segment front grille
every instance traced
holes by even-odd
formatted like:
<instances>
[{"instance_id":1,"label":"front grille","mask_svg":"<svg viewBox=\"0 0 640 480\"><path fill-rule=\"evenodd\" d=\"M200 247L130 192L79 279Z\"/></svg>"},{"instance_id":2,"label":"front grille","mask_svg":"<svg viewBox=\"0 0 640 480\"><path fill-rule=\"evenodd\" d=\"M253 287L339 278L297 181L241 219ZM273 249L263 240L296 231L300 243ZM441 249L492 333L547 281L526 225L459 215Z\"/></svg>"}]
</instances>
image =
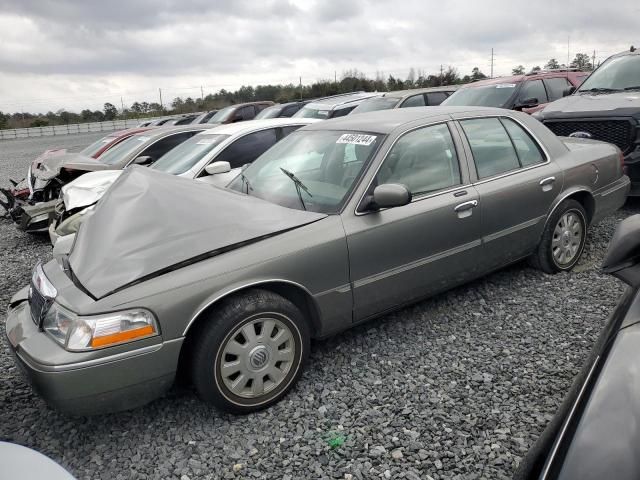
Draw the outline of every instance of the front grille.
<instances>
[{"instance_id":1,"label":"front grille","mask_svg":"<svg viewBox=\"0 0 640 480\"><path fill-rule=\"evenodd\" d=\"M544 124L558 136L568 136L575 132L587 132L591 134L593 139L599 140L614 144L620 148L624 154L629 152L633 146L635 135L635 125L630 120L624 119L581 120L550 120L544 121Z\"/></svg>"},{"instance_id":2,"label":"front grille","mask_svg":"<svg viewBox=\"0 0 640 480\"><path fill-rule=\"evenodd\" d=\"M40 293L33 283L31 283L29 293L29 303L31 315L32 319L36 325L40 326L41 320L48 307L48 303L44 296Z\"/></svg>"}]
</instances>

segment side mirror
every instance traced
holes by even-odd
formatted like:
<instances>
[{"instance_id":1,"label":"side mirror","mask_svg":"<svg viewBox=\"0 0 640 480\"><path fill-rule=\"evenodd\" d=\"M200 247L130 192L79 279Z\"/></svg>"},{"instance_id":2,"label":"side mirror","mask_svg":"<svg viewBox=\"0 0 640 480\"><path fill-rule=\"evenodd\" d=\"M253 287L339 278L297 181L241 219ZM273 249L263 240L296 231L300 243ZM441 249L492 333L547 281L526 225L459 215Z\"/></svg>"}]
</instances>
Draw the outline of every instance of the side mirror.
<instances>
[{"instance_id":1,"label":"side mirror","mask_svg":"<svg viewBox=\"0 0 640 480\"><path fill-rule=\"evenodd\" d=\"M636 214L625 219L618 225L610 242L604 259L602 265L603 272L611 274L631 286L637 288L640 284L640 215Z\"/></svg>"},{"instance_id":2,"label":"side mirror","mask_svg":"<svg viewBox=\"0 0 640 480\"><path fill-rule=\"evenodd\" d=\"M572 86L564 90L563 91L563 98L572 94L576 91L576 87L574 86Z\"/></svg>"},{"instance_id":3,"label":"side mirror","mask_svg":"<svg viewBox=\"0 0 640 480\"><path fill-rule=\"evenodd\" d=\"M516 105L516 108L521 108L519 109L525 108L529 108L537 106L539 102L537 98L531 97L533 98L528 98L524 100L523 100Z\"/></svg>"},{"instance_id":4,"label":"side mirror","mask_svg":"<svg viewBox=\"0 0 640 480\"><path fill-rule=\"evenodd\" d=\"M377 210L383 208L393 208L409 204L412 199L412 195L407 186L400 184L390 184L381 184L375 188L372 196L370 198L366 209L373 210Z\"/></svg>"},{"instance_id":5,"label":"side mirror","mask_svg":"<svg viewBox=\"0 0 640 480\"><path fill-rule=\"evenodd\" d=\"M133 162L133 164L140 165L147 165L153 162L153 158L150 156L138 156Z\"/></svg>"},{"instance_id":6,"label":"side mirror","mask_svg":"<svg viewBox=\"0 0 640 480\"><path fill-rule=\"evenodd\" d=\"M229 172L231 170L230 163L225 161L217 161L205 166L205 170L207 174L212 175Z\"/></svg>"}]
</instances>

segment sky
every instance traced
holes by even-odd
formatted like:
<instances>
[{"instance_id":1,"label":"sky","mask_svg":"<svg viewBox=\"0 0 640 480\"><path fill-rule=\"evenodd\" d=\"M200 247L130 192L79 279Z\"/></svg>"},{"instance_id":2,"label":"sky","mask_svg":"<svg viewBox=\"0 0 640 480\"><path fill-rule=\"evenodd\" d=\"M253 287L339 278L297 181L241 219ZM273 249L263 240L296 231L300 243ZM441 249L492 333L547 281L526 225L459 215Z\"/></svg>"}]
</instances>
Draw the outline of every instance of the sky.
<instances>
[{"instance_id":1,"label":"sky","mask_svg":"<svg viewBox=\"0 0 640 480\"><path fill-rule=\"evenodd\" d=\"M377 74L407 77L411 68L430 74L453 65L462 75L470 73L474 66L489 75L492 47L495 53L494 75L507 75L515 65L542 66L552 57L566 64L568 51L571 59L580 51L601 60L634 44L640 46L638 23L640 4L637 0L617 0L614 7L600 0L392 0L0 0L0 112L79 111L84 108L101 109L105 102L128 106L135 101L158 102L160 88L165 105L175 97L198 97L221 89L234 90L241 86L274 83L310 83L356 69L373 78Z\"/></svg>"}]
</instances>

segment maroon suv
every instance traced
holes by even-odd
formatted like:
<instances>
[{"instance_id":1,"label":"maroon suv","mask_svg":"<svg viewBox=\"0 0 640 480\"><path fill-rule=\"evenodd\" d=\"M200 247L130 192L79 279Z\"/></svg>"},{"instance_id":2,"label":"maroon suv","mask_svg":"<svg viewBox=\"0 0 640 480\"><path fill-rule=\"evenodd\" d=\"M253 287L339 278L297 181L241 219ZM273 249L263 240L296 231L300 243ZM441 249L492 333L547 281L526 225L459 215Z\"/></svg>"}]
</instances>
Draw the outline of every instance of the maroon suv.
<instances>
[{"instance_id":1,"label":"maroon suv","mask_svg":"<svg viewBox=\"0 0 640 480\"><path fill-rule=\"evenodd\" d=\"M573 92L589 74L588 72L559 70L557 71L541 71L528 74L483 80L471 83L463 86L444 101L441 105L452 106L484 106L520 110L530 113L542 109L545 105Z\"/></svg>"}]
</instances>

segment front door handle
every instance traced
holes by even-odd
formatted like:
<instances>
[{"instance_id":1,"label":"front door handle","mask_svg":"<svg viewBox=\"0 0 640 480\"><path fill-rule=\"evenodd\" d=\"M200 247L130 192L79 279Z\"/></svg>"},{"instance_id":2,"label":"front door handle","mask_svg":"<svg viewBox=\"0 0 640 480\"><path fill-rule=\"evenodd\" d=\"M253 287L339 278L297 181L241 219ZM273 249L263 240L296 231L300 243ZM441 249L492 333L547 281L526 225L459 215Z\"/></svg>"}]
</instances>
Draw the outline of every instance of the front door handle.
<instances>
[{"instance_id":1,"label":"front door handle","mask_svg":"<svg viewBox=\"0 0 640 480\"><path fill-rule=\"evenodd\" d=\"M539 184L544 192L552 190L553 186L553 184L556 180L554 176L553 176L542 179L539 183Z\"/></svg>"},{"instance_id":2,"label":"front door handle","mask_svg":"<svg viewBox=\"0 0 640 480\"><path fill-rule=\"evenodd\" d=\"M473 207L474 209L478 204L478 200L472 200L460 204L455 207L454 210L458 215L459 218L465 218L471 216Z\"/></svg>"}]
</instances>

